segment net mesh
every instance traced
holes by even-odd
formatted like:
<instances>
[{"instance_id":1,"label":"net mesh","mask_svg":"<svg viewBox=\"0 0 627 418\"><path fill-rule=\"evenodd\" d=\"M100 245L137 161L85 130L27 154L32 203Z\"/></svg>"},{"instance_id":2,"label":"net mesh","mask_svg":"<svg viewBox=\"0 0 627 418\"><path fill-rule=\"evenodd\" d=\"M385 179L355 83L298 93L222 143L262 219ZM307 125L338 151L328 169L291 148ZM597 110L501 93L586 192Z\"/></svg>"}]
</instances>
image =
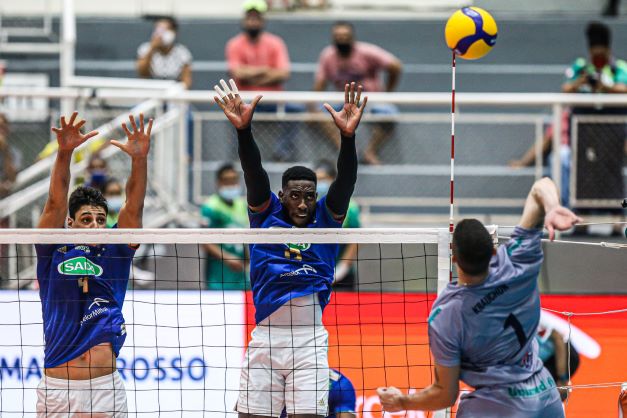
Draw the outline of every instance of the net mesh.
<instances>
[{"instance_id":1,"label":"net mesh","mask_svg":"<svg viewBox=\"0 0 627 418\"><path fill-rule=\"evenodd\" d=\"M18 264L35 264L34 251L22 252L33 243L113 243L140 242L141 246L134 257L123 309L127 337L116 363L127 396L129 416L235 416L234 408L238 399L244 354L255 326L254 305L248 283L250 268L248 250L238 259L233 248L244 248L246 244L267 242L287 248L285 242L330 242L355 243L357 249L350 261L352 268L333 294L322 319L328 333L328 365L349 378L356 392L356 411L364 416L381 414L376 388L383 385L393 385L408 391L427 387L433 380L426 321L437 291L438 275L448 279L448 239L445 230L425 229L421 230L324 231L312 233L307 231L196 230L90 231L79 233L73 231L9 230L0 240L13 249L13 257ZM0 347L0 412L2 416L36 416L37 389L43 374L44 342L41 297L36 290L7 290L0 292L0 327L3 337ZM91 305L77 321L88 322L108 307L106 303L89 296L89 291L97 292L93 281L86 296ZM237 274L229 274L227 259L243 263L245 270ZM221 258L210 257L206 251L207 245L216 245L221 251ZM309 344L289 346L293 353L313 349ZM9 276L8 281L32 281L36 276ZM302 383L301 392L315 391ZM93 399L98 390L91 388ZM281 370L286 376L292 371Z\"/></svg>"}]
</instances>

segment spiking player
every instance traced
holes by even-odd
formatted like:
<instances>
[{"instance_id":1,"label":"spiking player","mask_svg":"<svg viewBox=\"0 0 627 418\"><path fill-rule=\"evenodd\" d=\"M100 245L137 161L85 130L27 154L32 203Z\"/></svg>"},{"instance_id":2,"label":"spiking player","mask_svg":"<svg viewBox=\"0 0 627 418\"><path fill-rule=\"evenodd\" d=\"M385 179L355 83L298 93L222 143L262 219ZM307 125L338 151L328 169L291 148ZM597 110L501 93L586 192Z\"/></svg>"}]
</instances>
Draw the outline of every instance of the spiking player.
<instances>
[{"instance_id":1,"label":"spiking player","mask_svg":"<svg viewBox=\"0 0 627 418\"><path fill-rule=\"evenodd\" d=\"M37 254L37 270L42 306L45 341L44 375L38 387L37 417L72 417L77 416L124 417L128 414L124 385L116 369L116 359L126 337L126 333L122 309L135 247L123 244L87 245L35 245ZM63 116L60 120L61 128L51 128L56 135L59 148L51 176L49 195L38 228L63 228L67 222L69 228L105 228L108 210L107 202L98 190L87 187L79 187L70 195L68 212L68 196L72 153L79 145L98 134L94 131L83 135L80 130L86 121L75 122L78 115L74 111L68 123ZM129 116L132 132L123 124L129 142L110 141L131 157L132 166L126 189L126 201L119 213L118 226L122 228L141 228L147 177L147 158L150 146L151 119L145 131L143 115L140 115L138 128L133 117Z\"/></svg>"},{"instance_id":2,"label":"spiking player","mask_svg":"<svg viewBox=\"0 0 627 418\"><path fill-rule=\"evenodd\" d=\"M457 418L555 418L564 417L561 401L555 382L538 357L538 344L534 337L540 320L540 302L537 281L543 258L541 243L543 220L552 240L555 230L566 230L582 220L559 204L559 194L553 182L546 178L536 182L529 193L520 223L513 232L510 240L495 251L490 235L479 221L472 219L463 220L457 225L453 237L453 260L457 265L459 280L449 284L434 303L429 320L429 343L435 362L435 382L430 386L414 394L404 395L395 387L377 389L383 408L390 412L405 410L437 410L452 406L457 398L460 379L476 390L461 396Z\"/></svg>"},{"instance_id":3,"label":"spiking player","mask_svg":"<svg viewBox=\"0 0 627 418\"><path fill-rule=\"evenodd\" d=\"M242 369L237 410L241 417L269 416L278 417L285 406L289 416L303 417L327 416L329 373L327 353L328 347L328 334L322 323L322 311L329 301L338 249L338 244L306 244L255 244L250 246L251 282L256 313L255 318L257 326L253 331ZM362 86L345 85L345 103L342 110L336 113L329 104L325 105L341 134L341 146L337 164L338 174L326 196L317 201L315 172L302 166L291 167L282 174L282 187L277 196L271 190L268 176L262 166L260 153L252 135L251 122L255 108L262 96L258 96L248 105L241 100L235 82L230 80L230 87L221 79L221 87L215 87L220 97L214 98L237 131L239 155L247 188L250 224L254 228L341 228L355 184L357 175L357 158L355 144L355 134L367 101L367 97L360 105Z\"/></svg>"}]
</instances>

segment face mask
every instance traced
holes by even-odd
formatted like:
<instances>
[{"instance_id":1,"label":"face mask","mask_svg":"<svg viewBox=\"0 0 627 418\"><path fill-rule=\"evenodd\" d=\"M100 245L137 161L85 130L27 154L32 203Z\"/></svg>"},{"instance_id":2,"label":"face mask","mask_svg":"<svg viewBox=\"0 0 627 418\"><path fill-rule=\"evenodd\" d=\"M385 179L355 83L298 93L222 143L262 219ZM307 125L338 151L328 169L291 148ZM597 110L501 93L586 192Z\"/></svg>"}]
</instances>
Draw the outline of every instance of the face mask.
<instances>
[{"instance_id":1,"label":"face mask","mask_svg":"<svg viewBox=\"0 0 627 418\"><path fill-rule=\"evenodd\" d=\"M241 196L242 191L240 186L238 185L234 185L236 186L227 186L221 187L218 191L218 195L223 199L228 201L232 201Z\"/></svg>"},{"instance_id":2,"label":"face mask","mask_svg":"<svg viewBox=\"0 0 627 418\"><path fill-rule=\"evenodd\" d=\"M108 198L106 198L108 207L110 213L119 213L124 203L124 198L120 195L115 195L117 196L112 196Z\"/></svg>"},{"instance_id":3,"label":"face mask","mask_svg":"<svg viewBox=\"0 0 627 418\"><path fill-rule=\"evenodd\" d=\"M352 43L337 43L336 41L335 46L340 56L346 57L349 56L352 50Z\"/></svg>"},{"instance_id":4,"label":"face mask","mask_svg":"<svg viewBox=\"0 0 627 418\"><path fill-rule=\"evenodd\" d=\"M255 39L260 35L261 31L261 29L257 28L252 28L248 29L244 29L244 31L247 33L250 38Z\"/></svg>"},{"instance_id":5,"label":"face mask","mask_svg":"<svg viewBox=\"0 0 627 418\"><path fill-rule=\"evenodd\" d=\"M176 37L176 36L175 32L171 30L164 31L161 35L162 44L165 46L169 46L173 44Z\"/></svg>"},{"instance_id":6,"label":"face mask","mask_svg":"<svg viewBox=\"0 0 627 418\"><path fill-rule=\"evenodd\" d=\"M608 64L608 60L606 56L602 55L594 55L592 58L592 63L597 70L601 70L603 68Z\"/></svg>"},{"instance_id":7,"label":"face mask","mask_svg":"<svg viewBox=\"0 0 627 418\"><path fill-rule=\"evenodd\" d=\"M103 184L106 182L107 178L106 172L102 170L95 170L91 172L91 183L94 184Z\"/></svg>"},{"instance_id":8,"label":"face mask","mask_svg":"<svg viewBox=\"0 0 627 418\"><path fill-rule=\"evenodd\" d=\"M319 197L323 197L324 196L328 193L331 183L332 182L326 181L318 181L316 188L317 194L318 192Z\"/></svg>"}]
</instances>

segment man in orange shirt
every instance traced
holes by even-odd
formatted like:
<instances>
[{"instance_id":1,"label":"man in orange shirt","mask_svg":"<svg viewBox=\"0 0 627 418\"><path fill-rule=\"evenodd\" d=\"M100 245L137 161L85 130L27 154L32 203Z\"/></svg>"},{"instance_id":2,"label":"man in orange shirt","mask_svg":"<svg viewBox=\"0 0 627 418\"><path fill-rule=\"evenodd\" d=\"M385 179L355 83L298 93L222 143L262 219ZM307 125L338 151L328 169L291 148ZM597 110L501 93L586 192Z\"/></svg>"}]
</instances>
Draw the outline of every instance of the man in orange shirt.
<instances>
[{"instance_id":1,"label":"man in orange shirt","mask_svg":"<svg viewBox=\"0 0 627 418\"><path fill-rule=\"evenodd\" d=\"M242 23L242 32L228 41L225 52L229 73L242 91L283 91L283 83L290 77L290 63L287 47L283 39L278 36L265 31L265 22L264 15L268 8L265 0L249 0L244 3L245 14ZM273 146L273 158L280 161L292 161L296 159L295 148L292 139L295 135L296 123L283 124L278 130L279 134ZM277 113L277 104L258 104L256 112ZM299 113L305 110L304 105L285 103L285 113Z\"/></svg>"},{"instance_id":2,"label":"man in orange shirt","mask_svg":"<svg viewBox=\"0 0 627 418\"><path fill-rule=\"evenodd\" d=\"M283 40L278 36L264 31L265 23L264 14L268 8L264 0L249 0L244 5L245 15L242 22L242 28L243 32L229 40L226 46L226 56L229 72L241 90L253 90L278 91L283 90L283 83L290 77L290 63L287 48Z\"/></svg>"}]
</instances>

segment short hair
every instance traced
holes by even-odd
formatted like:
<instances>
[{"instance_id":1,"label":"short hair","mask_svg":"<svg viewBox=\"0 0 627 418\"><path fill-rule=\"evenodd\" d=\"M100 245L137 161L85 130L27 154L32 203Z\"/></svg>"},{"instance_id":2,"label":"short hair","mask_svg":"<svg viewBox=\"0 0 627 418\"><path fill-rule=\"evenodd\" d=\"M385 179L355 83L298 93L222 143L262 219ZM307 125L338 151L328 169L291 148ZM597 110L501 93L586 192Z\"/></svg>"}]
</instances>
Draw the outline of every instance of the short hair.
<instances>
[{"instance_id":1,"label":"short hair","mask_svg":"<svg viewBox=\"0 0 627 418\"><path fill-rule=\"evenodd\" d=\"M491 236L481 222L475 219L464 219L456 225L453 235L453 253L456 257L458 266L466 273L470 275L476 275L487 272L493 253L494 247Z\"/></svg>"},{"instance_id":2,"label":"short hair","mask_svg":"<svg viewBox=\"0 0 627 418\"><path fill-rule=\"evenodd\" d=\"M230 171L236 171L234 164L228 162L221 165L216 172L216 180L220 180L225 172Z\"/></svg>"},{"instance_id":3,"label":"short hair","mask_svg":"<svg viewBox=\"0 0 627 418\"><path fill-rule=\"evenodd\" d=\"M86 186L80 186L71 193L69 200L69 214L70 218L75 219L76 212L83 206L87 205L100 207L104 209L108 215L108 209L107 202L102 193L98 190L94 188Z\"/></svg>"},{"instance_id":4,"label":"short hair","mask_svg":"<svg viewBox=\"0 0 627 418\"><path fill-rule=\"evenodd\" d=\"M150 17L155 23L161 20L167 21L173 31L178 32L178 26L179 28L178 22L173 16L167 15L153 15L155 16L150 16Z\"/></svg>"},{"instance_id":5,"label":"short hair","mask_svg":"<svg viewBox=\"0 0 627 418\"><path fill-rule=\"evenodd\" d=\"M337 171L336 167L334 163L327 159L320 159L315 165L315 171L321 170L323 171L328 175L333 178L337 178Z\"/></svg>"},{"instance_id":6,"label":"short hair","mask_svg":"<svg viewBox=\"0 0 627 418\"><path fill-rule=\"evenodd\" d=\"M332 27L334 29L341 26L348 27L351 31L353 34L355 31L354 25L351 22L343 20L341 20L335 22Z\"/></svg>"},{"instance_id":7,"label":"short hair","mask_svg":"<svg viewBox=\"0 0 627 418\"><path fill-rule=\"evenodd\" d=\"M282 176L282 188L286 187L289 181L304 180L311 181L315 184L317 184L317 179L314 171L306 167L302 166L293 166L285 171Z\"/></svg>"},{"instance_id":8,"label":"short hair","mask_svg":"<svg viewBox=\"0 0 627 418\"><path fill-rule=\"evenodd\" d=\"M598 21L594 21L589 23L586 29L586 35L588 42L589 47L600 46L606 47L610 47L611 41L611 33L610 28L606 25Z\"/></svg>"}]
</instances>

